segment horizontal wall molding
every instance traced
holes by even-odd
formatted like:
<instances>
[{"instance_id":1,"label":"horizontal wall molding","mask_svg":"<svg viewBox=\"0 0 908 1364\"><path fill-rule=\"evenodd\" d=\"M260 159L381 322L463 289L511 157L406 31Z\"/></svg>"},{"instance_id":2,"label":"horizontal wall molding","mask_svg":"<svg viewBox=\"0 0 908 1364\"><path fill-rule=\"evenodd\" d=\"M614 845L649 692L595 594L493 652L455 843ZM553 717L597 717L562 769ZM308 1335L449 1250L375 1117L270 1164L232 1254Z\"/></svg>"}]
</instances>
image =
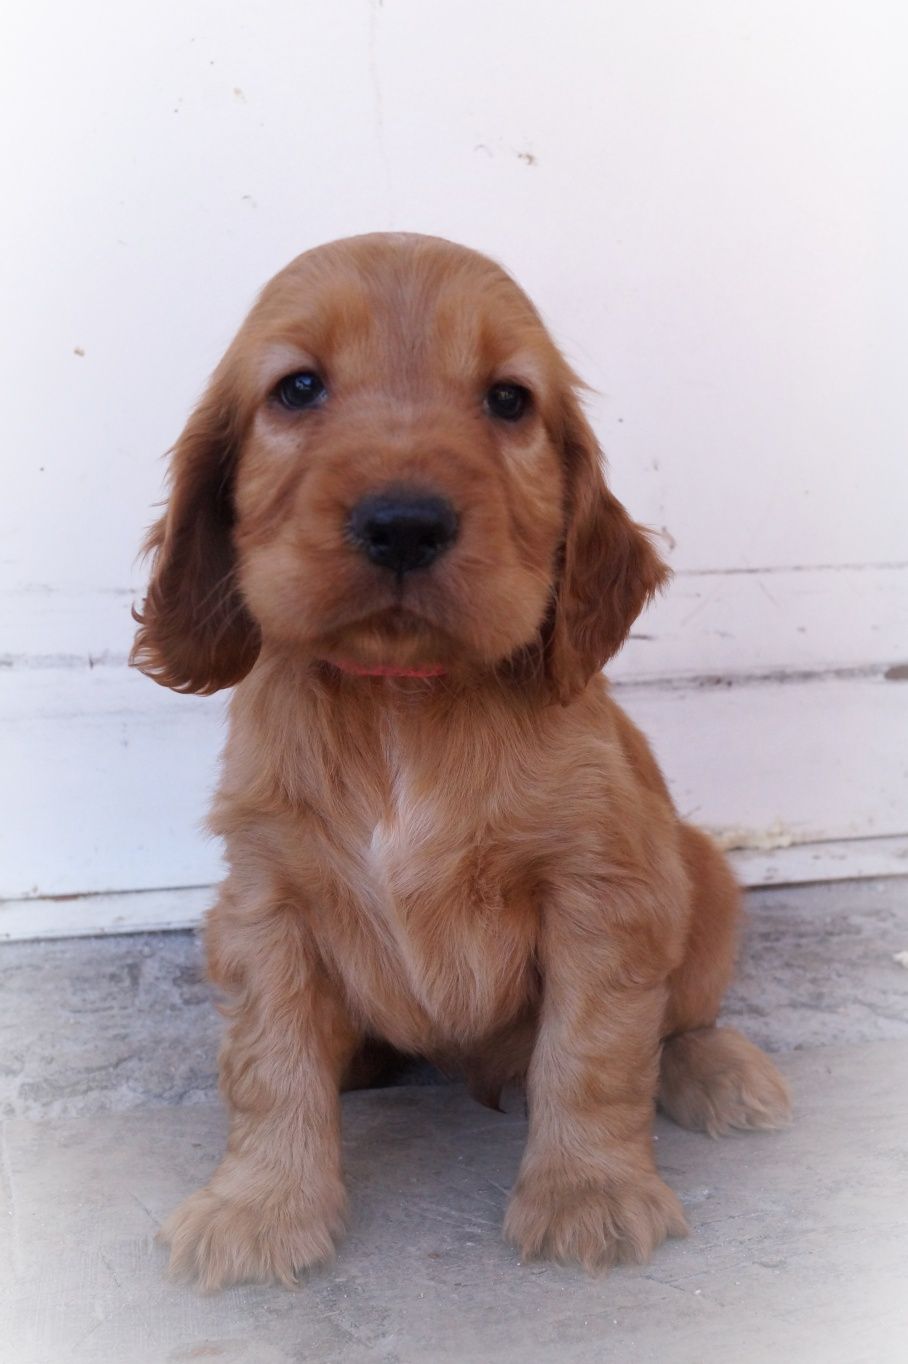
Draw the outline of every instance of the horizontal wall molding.
<instances>
[{"instance_id":1,"label":"horizontal wall molding","mask_svg":"<svg viewBox=\"0 0 908 1364\"><path fill-rule=\"evenodd\" d=\"M0 747L4 754L4 782L0 791L0 898L13 899L106 892L114 887L142 891L169 885L200 886L216 882L223 873L219 845L203 832L224 736L225 699L177 696L124 668L70 673L65 689L49 672L0 674ZM714 689L646 686L622 686L619 700L651 740L682 815L708 829L728 848L759 854L796 845L908 835L908 686L875 675Z\"/></svg>"},{"instance_id":2,"label":"horizontal wall molding","mask_svg":"<svg viewBox=\"0 0 908 1364\"><path fill-rule=\"evenodd\" d=\"M615 681L700 678L787 673L814 674L908 662L908 563L690 571L678 571L669 588L637 622L625 647L609 669ZM103 669L125 665L135 628L130 609L142 596L141 584L104 590L62 591L47 585L26 585L0 597L4 628L0 668Z\"/></svg>"},{"instance_id":3,"label":"horizontal wall molding","mask_svg":"<svg viewBox=\"0 0 908 1364\"><path fill-rule=\"evenodd\" d=\"M710 830L761 878L772 879L785 861L787 877L816 879L819 864L791 871L805 857L794 848L891 839L908 835L908 668L905 664L908 569L898 564L679 574L668 594L638 623L628 644L609 671L617 698L650 738L682 815ZM174 695L126 667L134 588L69 594L35 587L5 599L9 617L0 669L0 737L5 779L0 792L0 896L12 901L104 894L112 887L157 894L159 886L209 886L222 875L220 847L203 832L224 737L226 695L207 698ZM865 858L861 875L891 874ZM836 876L834 857L823 855L822 875Z\"/></svg>"},{"instance_id":4,"label":"horizontal wall molding","mask_svg":"<svg viewBox=\"0 0 908 1364\"><path fill-rule=\"evenodd\" d=\"M904 661L908 643L908 565L857 566L677 574L669 588L635 624L629 640L609 671L616 681L701 678L779 677L789 674L816 674L888 666Z\"/></svg>"},{"instance_id":5,"label":"horizontal wall molding","mask_svg":"<svg viewBox=\"0 0 908 1364\"><path fill-rule=\"evenodd\" d=\"M0 901L0 941L14 941L196 928L215 899L215 886L194 887L65 897ZM758 851L733 851L728 854L741 884L748 888L867 877L908 876L908 837L900 838L845 840Z\"/></svg>"}]
</instances>

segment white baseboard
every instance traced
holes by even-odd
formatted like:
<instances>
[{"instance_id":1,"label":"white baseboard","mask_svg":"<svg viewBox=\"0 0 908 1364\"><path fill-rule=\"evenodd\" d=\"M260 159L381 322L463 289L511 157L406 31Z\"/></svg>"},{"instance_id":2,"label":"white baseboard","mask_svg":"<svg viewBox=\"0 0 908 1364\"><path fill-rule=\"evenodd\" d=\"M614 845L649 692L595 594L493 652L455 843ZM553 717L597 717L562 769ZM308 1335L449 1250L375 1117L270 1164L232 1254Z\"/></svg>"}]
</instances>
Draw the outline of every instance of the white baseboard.
<instances>
[{"instance_id":1,"label":"white baseboard","mask_svg":"<svg viewBox=\"0 0 908 1364\"><path fill-rule=\"evenodd\" d=\"M0 941L43 939L178 929L196 926L215 897L212 885L181 888L0 901ZM750 887L908 875L908 835L895 837L830 841L763 850L731 850L728 854L743 885Z\"/></svg>"},{"instance_id":2,"label":"white baseboard","mask_svg":"<svg viewBox=\"0 0 908 1364\"><path fill-rule=\"evenodd\" d=\"M751 888L779 885L885 877L908 876L908 834L901 836L851 839L799 844L769 850L749 849L729 850L728 855L742 884Z\"/></svg>"},{"instance_id":3,"label":"white baseboard","mask_svg":"<svg viewBox=\"0 0 908 1364\"><path fill-rule=\"evenodd\" d=\"M24 940L128 933L194 927L214 900L214 886L156 890L0 901L0 941Z\"/></svg>"}]
</instances>

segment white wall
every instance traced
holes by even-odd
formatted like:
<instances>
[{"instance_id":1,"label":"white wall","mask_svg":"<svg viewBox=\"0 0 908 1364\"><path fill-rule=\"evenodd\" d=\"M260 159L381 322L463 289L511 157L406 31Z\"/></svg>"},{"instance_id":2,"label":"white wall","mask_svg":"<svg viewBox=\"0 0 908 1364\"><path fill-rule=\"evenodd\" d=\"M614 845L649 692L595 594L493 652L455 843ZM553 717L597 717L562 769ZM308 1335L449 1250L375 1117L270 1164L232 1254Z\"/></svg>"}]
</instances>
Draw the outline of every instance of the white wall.
<instances>
[{"instance_id":1,"label":"white wall","mask_svg":"<svg viewBox=\"0 0 908 1364\"><path fill-rule=\"evenodd\" d=\"M454 237L501 258L533 295L570 358L599 393L592 407L619 493L640 519L668 530L677 577L672 593L644 620L616 669L625 702L652 733L683 807L742 847L817 845L867 838L861 867L890 864L908 828L906 686L884 675L905 658L908 480L904 379L908 332L905 50L908 11L895 0L660 0L570 0L558 7L526 0L277 0L259 5L188 0L143 7L86 0L78 6L33 3L8 16L2 44L7 250L3 252L5 496L0 507L3 627L0 720L8 773L0 816L0 893L13 899L206 884L217 872L217 852L196 832L212 777L221 702L171 697L125 669L132 601L142 589L135 551L160 491L164 452L261 282L299 251L328 238L379 228L410 228ZM75 900L53 914L83 928L92 910Z\"/></svg>"}]
</instances>

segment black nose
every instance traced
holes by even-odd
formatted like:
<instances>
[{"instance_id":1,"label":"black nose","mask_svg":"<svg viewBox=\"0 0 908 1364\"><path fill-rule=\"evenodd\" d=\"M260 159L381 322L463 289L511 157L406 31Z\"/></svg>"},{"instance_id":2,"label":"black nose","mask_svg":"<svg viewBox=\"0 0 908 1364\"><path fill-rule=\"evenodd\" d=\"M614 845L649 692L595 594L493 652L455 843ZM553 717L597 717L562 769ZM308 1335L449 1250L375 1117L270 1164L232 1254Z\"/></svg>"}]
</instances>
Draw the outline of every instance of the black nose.
<instances>
[{"instance_id":1,"label":"black nose","mask_svg":"<svg viewBox=\"0 0 908 1364\"><path fill-rule=\"evenodd\" d=\"M348 524L350 537L372 562L400 574L427 567L456 539L458 525L454 508L444 498L432 496L416 496L403 493L390 493L365 497L352 509Z\"/></svg>"}]
</instances>

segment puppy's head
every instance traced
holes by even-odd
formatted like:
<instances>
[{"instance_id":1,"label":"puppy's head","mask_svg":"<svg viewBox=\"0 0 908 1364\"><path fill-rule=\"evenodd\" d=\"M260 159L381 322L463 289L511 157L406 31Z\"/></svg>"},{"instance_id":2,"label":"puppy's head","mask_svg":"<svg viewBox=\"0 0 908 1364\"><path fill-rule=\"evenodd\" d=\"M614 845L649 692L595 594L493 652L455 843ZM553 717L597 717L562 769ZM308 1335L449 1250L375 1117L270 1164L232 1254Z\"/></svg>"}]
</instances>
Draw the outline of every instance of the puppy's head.
<instances>
[{"instance_id":1,"label":"puppy's head","mask_svg":"<svg viewBox=\"0 0 908 1364\"><path fill-rule=\"evenodd\" d=\"M156 681L179 690L208 693L237 682L251 669L263 642L348 671L425 676L506 669L511 677L531 663L559 700L568 701L622 644L633 620L667 574L649 541L605 487L598 446L576 398L577 383L527 298L498 266L476 253L435 238L383 233L334 243L303 254L266 287L217 370L172 454L170 504L148 538L154 566L132 660Z\"/></svg>"}]
</instances>

